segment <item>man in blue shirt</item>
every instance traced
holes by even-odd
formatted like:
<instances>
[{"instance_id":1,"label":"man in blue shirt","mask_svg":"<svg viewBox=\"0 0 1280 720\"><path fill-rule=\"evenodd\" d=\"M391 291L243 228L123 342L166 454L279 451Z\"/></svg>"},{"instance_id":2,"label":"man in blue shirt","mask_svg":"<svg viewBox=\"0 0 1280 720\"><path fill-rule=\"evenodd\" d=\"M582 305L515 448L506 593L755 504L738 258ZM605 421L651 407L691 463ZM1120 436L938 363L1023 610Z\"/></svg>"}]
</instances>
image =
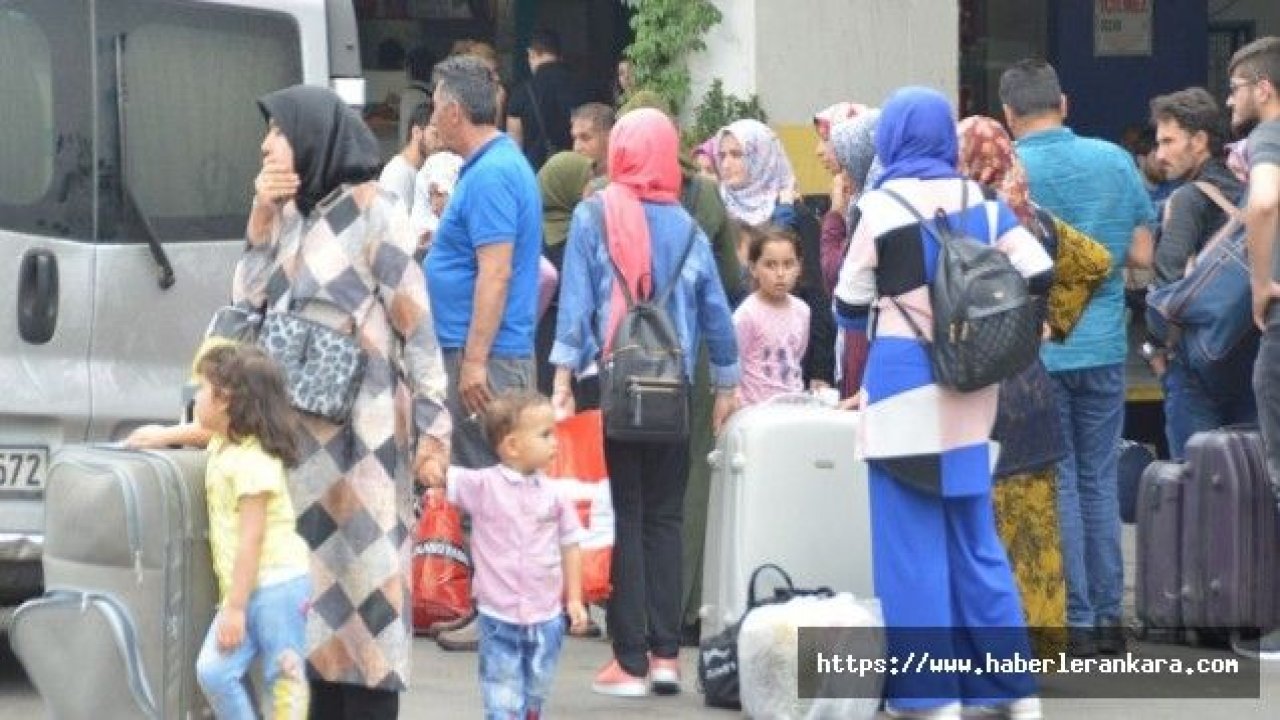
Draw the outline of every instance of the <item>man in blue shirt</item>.
<instances>
[{"instance_id":1,"label":"man in blue shirt","mask_svg":"<svg viewBox=\"0 0 1280 720\"><path fill-rule=\"evenodd\" d=\"M439 64L435 70L434 112L432 121L444 146L465 158L459 179L441 220L424 265L435 325L450 381L449 408L454 418L453 463L472 468L486 467L498 463L475 420L494 395L508 389L534 387L533 338L541 238L541 201L535 177L516 144L496 129L496 87L486 66L476 58L458 55Z\"/></svg>"},{"instance_id":2,"label":"man in blue shirt","mask_svg":"<svg viewBox=\"0 0 1280 720\"><path fill-rule=\"evenodd\" d=\"M454 420L451 463L468 468L485 468L500 462L484 437L479 419L492 397L506 390L535 388L534 334L541 238L542 201L533 171L514 142L496 129L497 87L489 70L478 58L457 55L435 66L432 122L443 146L466 159L424 264L434 323L449 380L447 406ZM441 647L452 650L475 650L475 623L439 636Z\"/></svg>"},{"instance_id":3,"label":"man in blue shirt","mask_svg":"<svg viewBox=\"0 0 1280 720\"><path fill-rule=\"evenodd\" d=\"M1064 125L1068 105L1054 68L1043 61L1023 60L1010 67L1001 77L1000 94L1006 119L1017 142L1017 153L1027 172L1032 201L1104 244L1112 255L1112 274L1091 298L1079 323L1064 343L1047 345L1041 355L1052 379L1069 455L1058 466L1058 498L1062 550L1068 597L1069 652L1078 656L1125 651L1121 620L1123 576L1117 491L1117 448L1123 425L1125 394L1124 361L1127 353L1121 271L1133 243L1150 243L1148 226L1154 219L1154 209L1133 161L1125 150L1109 142L1077 136Z\"/></svg>"}]
</instances>

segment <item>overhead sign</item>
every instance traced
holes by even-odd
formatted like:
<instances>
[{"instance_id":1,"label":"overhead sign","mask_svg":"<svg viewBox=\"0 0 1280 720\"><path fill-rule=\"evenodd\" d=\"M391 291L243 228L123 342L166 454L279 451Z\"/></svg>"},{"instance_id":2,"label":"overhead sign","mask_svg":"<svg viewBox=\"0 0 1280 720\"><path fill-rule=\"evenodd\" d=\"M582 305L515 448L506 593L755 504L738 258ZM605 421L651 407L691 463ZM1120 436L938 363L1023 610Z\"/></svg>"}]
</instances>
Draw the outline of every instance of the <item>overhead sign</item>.
<instances>
[{"instance_id":1,"label":"overhead sign","mask_svg":"<svg viewBox=\"0 0 1280 720\"><path fill-rule=\"evenodd\" d=\"M1094 40L1095 56L1150 56L1152 52L1152 21L1154 0L1096 0L1094 16Z\"/></svg>"}]
</instances>

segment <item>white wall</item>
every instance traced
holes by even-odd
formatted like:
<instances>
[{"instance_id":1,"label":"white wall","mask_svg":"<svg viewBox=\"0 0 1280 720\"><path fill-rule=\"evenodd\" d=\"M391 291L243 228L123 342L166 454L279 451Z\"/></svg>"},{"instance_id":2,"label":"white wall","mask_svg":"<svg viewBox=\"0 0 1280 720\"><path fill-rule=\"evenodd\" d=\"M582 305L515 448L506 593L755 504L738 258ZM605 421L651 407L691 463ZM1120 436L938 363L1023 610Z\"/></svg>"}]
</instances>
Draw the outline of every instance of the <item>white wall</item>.
<instances>
[{"instance_id":1,"label":"white wall","mask_svg":"<svg viewBox=\"0 0 1280 720\"><path fill-rule=\"evenodd\" d=\"M690 64L693 78L692 104L696 104L714 77L723 79L726 90L743 96L758 92L771 122L786 124L808 122L813 112L843 98L878 105L894 88L911 83L933 86L955 99L958 85L958 0L806 0L802 3L779 0L714 0L725 17L706 37L707 50L695 56Z\"/></svg>"}]
</instances>

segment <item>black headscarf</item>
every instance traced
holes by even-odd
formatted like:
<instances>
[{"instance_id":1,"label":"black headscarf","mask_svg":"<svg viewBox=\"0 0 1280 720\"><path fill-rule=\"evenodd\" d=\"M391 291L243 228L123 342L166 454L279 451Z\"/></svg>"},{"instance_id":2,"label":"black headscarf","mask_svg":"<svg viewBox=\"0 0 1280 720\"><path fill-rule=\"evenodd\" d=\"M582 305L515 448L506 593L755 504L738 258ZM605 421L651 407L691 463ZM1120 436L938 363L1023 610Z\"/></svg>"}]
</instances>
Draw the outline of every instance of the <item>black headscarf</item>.
<instances>
[{"instance_id":1,"label":"black headscarf","mask_svg":"<svg viewBox=\"0 0 1280 720\"><path fill-rule=\"evenodd\" d=\"M314 86L296 85L264 95L258 102L265 117L276 122L292 147L296 172L299 176L300 186L296 202L299 210L305 217L323 199L336 188L345 183L358 184L376 178L379 165L379 147L375 137L356 112L350 108L331 90Z\"/></svg>"}]
</instances>

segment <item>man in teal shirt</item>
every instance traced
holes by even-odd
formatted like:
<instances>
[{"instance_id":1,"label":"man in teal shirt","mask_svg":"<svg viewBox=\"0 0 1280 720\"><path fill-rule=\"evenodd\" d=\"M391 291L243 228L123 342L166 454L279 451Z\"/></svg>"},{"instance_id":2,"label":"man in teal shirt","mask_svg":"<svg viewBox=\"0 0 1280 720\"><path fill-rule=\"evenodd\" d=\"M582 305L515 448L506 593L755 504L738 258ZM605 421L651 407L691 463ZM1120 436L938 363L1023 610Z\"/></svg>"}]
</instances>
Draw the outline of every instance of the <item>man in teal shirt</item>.
<instances>
[{"instance_id":1,"label":"man in teal shirt","mask_svg":"<svg viewBox=\"0 0 1280 720\"><path fill-rule=\"evenodd\" d=\"M1079 323L1064 343L1047 345L1041 355L1052 379L1068 453L1058 467L1058 498L1062 551L1067 587L1068 652L1077 656L1124 652L1121 618L1123 576L1117 491L1117 447L1123 426L1125 395L1124 363L1127 351L1121 271L1132 244L1150 242L1148 224L1155 220L1155 212L1131 156L1119 146L1097 139L1080 137L1064 125L1068 105L1054 68L1041 60L1021 60L1001 77L1000 94L1006 119L1017 142L1017 153L1027 172L1032 201L1105 245L1112 255L1112 274L1091 298Z\"/></svg>"}]
</instances>

